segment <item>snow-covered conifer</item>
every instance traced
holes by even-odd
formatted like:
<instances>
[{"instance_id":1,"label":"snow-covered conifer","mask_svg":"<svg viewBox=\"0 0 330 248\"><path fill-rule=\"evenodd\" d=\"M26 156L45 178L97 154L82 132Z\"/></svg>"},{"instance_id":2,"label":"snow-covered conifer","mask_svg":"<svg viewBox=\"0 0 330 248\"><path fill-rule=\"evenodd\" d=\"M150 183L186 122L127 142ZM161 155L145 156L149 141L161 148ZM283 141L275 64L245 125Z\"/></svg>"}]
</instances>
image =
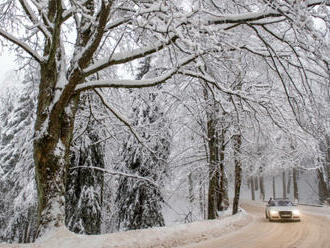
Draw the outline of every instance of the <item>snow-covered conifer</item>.
<instances>
[{"instance_id":1,"label":"snow-covered conifer","mask_svg":"<svg viewBox=\"0 0 330 248\"><path fill-rule=\"evenodd\" d=\"M83 96L85 104L78 112L78 116L76 119L76 130L73 142L71 146L71 162L69 172L67 177L66 208L66 225L71 231L82 234L101 234L103 189L104 181L104 172L91 167L104 168L104 146L102 142L100 143L101 136L98 121L93 113L92 107L87 100L91 98L91 95L85 94ZM101 106L98 104L93 104L93 106ZM97 101L93 99L95 103Z\"/></svg>"},{"instance_id":2,"label":"snow-covered conifer","mask_svg":"<svg viewBox=\"0 0 330 248\"><path fill-rule=\"evenodd\" d=\"M132 178L122 177L119 180L119 186L116 200L116 204L118 208L120 225L121 229L137 229L164 225L164 219L162 213L162 209L163 199L161 189L165 177L167 173L167 161L170 151L170 142L169 123L162 109L159 99L159 93L154 89L155 92L144 92L133 95L133 103L132 118L134 121L133 126L141 138L141 140L137 140L133 134L130 134L125 141L122 151L122 167L120 169L126 172L151 179L158 184L158 188L146 182ZM149 70L150 66L150 60L148 57L142 64L139 70L138 78L142 78Z\"/></svg>"},{"instance_id":3,"label":"snow-covered conifer","mask_svg":"<svg viewBox=\"0 0 330 248\"><path fill-rule=\"evenodd\" d=\"M35 92L29 79L24 86L24 90L13 93L6 100L1 107L0 112L1 119L0 124L0 198L0 241L15 242L33 242L35 238L37 219L37 199L34 168L33 153L33 128L35 117Z\"/></svg>"}]
</instances>

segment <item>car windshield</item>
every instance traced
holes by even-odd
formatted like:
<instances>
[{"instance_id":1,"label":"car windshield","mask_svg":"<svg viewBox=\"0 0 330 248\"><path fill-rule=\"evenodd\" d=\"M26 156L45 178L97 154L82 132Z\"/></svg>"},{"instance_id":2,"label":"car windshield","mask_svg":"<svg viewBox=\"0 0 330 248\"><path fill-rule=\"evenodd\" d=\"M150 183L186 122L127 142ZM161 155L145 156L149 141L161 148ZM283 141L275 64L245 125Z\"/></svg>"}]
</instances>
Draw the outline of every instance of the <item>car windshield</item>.
<instances>
[{"instance_id":1,"label":"car windshield","mask_svg":"<svg viewBox=\"0 0 330 248\"><path fill-rule=\"evenodd\" d=\"M280 200L276 201L272 201L270 204L270 206L293 206L293 205L290 201L284 200Z\"/></svg>"}]
</instances>

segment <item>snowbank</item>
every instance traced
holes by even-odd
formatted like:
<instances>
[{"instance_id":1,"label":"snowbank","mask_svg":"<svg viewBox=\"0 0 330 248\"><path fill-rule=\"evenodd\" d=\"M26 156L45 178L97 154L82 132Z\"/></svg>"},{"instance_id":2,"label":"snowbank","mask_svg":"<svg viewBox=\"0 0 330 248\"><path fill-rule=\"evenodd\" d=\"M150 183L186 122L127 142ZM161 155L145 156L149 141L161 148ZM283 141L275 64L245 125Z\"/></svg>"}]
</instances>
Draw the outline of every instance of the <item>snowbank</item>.
<instances>
[{"instance_id":1,"label":"snowbank","mask_svg":"<svg viewBox=\"0 0 330 248\"><path fill-rule=\"evenodd\" d=\"M92 236L77 235L69 231L64 226L55 230L46 237L34 244L16 245L0 244L0 247L29 247L34 248L39 247L56 248L54 247L69 248L77 247L82 248L103 248L101 247L113 248L170 248L203 241L207 239L217 237L247 225L251 221L252 217L247 215L245 211L241 211L236 216L221 216L220 219L214 220L202 221L186 224L175 225L177 226L154 228L101 235L90 235Z\"/></svg>"},{"instance_id":2,"label":"snowbank","mask_svg":"<svg viewBox=\"0 0 330 248\"><path fill-rule=\"evenodd\" d=\"M314 215L320 216L324 216L328 218L330 221L330 207L328 206L317 207L311 206L307 206L299 205L299 207L302 211L304 213Z\"/></svg>"}]
</instances>

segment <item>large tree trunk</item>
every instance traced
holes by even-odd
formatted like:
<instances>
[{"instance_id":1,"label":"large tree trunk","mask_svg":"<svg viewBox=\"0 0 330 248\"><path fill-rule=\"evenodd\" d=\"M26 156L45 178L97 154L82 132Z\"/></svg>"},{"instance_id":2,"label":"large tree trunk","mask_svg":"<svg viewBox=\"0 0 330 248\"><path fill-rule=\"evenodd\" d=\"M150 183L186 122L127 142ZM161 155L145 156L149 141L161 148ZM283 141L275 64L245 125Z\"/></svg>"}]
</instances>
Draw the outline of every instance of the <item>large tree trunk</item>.
<instances>
[{"instance_id":1,"label":"large tree trunk","mask_svg":"<svg viewBox=\"0 0 330 248\"><path fill-rule=\"evenodd\" d=\"M35 127L34 152L35 171L38 195L38 229L37 236L40 236L50 228L64 225L65 213L65 205L66 175L69 164L70 147L73 131L75 114L77 110L79 95L72 97L72 91L73 84L68 83L69 87L64 88L57 100L56 90L53 86L61 84L56 80L65 80L60 77L55 59L52 63L41 65L41 79L39 89L38 103Z\"/></svg>"},{"instance_id":2,"label":"large tree trunk","mask_svg":"<svg viewBox=\"0 0 330 248\"><path fill-rule=\"evenodd\" d=\"M60 126L57 131L62 135L52 136L49 134L39 134L42 136L36 138L34 142L34 155L36 170L36 177L38 193L38 236L42 235L48 228L57 227L64 225L65 209L65 186L66 174L69 163L69 149L72 133L73 121L65 115L61 117ZM43 132L42 127L36 126L36 134L38 137L38 133Z\"/></svg>"},{"instance_id":3,"label":"large tree trunk","mask_svg":"<svg viewBox=\"0 0 330 248\"><path fill-rule=\"evenodd\" d=\"M239 200L240 196L241 180L241 172L242 170L241 165L241 161L239 156L241 144L241 136L239 135L237 135L233 137L234 144L234 148L235 166L235 189L233 203L233 215L237 213L238 211Z\"/></svg>"},{"instance_id":4,"label":"large tree trunk","mask_svg":"<svg viewBox=\"0 0 330 248\"><path fill-rule=\"evenodd\" d=\"M72 63L68 69L61 30L64 19L64 8L61 1L50 1L50 5L45 18L52 26L51 38L45 40L45 45L43 50L46 60L40 63L40 78L37 113L36 117L34 147L34 152L35 170L38 194L38 221L39 225L37 236L41 236L48 229L59 226L64 225L65 213L65 204L66 176L70 161L69 157L70 153L70 145L73 132L75 116L79 100L79 93L75 92L75 87L79 84L85 81L85 75L83 71L90 63L102 39L110 10L111 4L102 3L101 10L96 17L97 27L97 33L92 30L93 25L89 25L91 19L81 16L80 24L84 31L82 32L79 27L74 48ZM93 15L96 9L92 0L88 0L83 3L86 15ZM89 44L88 48L85 47Z\"/></svg>"},{"instance_id":5,"label":"large tree trunk","mask_svg":"<svg viewBox=\"0 0 330 248\"><path fill-rule=\"evenodd\" d=\"M65 205L66 175L70 160L70 145L72 138L75 116L79 100L79 94L73 95L75 84L83 81L83 78L73 74L72 81L66 81L61 75L65 71L59 71L59 67L64 66L63 60L58 61L58 57L65 56L59 48L55 56L47 63L41 65L41 70L36 121L34 129L35 137L33 145L34 151L35 172L37 185L38 197L38 228L37 237L41 236L47 229L64 225L65 213ZM56 85L66 85L61 89L55 88Z\"/></svg>"}]
</instances>

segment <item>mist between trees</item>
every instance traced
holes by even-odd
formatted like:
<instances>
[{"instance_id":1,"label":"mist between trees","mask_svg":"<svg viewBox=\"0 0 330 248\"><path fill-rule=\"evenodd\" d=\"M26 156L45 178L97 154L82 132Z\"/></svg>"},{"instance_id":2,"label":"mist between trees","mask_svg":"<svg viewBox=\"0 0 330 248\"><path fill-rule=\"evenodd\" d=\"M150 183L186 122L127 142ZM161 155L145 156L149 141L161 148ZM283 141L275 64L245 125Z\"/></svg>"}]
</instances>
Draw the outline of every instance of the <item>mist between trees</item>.
<instances>
[{"instance_id":1,"label":"mist between trees","mask_svg":"<svg viewBox=\"0 0 330 248\"><path fill-rule=\"evenodd\" d=\"M24 87L18 91L3 92L1 97L0 152L0 236L3 241L32 242L54 228L64 225L70 230L82 234L95 234L160 226L174 221L181 222L217 218L220 212L231 206L233 214L237 214L241 189L250 187L252 199L262 199L274 195L290 196L294 200L306 199L308 188L314 202L329 204L330 192L330 138L329 1L323 0L289 1L203 1L199 0L175 1L139 1L101 0L73 1L47 0L43 1L5 0L0 3L0 43L16 52Z\"/></svg>"}]
</instances>

